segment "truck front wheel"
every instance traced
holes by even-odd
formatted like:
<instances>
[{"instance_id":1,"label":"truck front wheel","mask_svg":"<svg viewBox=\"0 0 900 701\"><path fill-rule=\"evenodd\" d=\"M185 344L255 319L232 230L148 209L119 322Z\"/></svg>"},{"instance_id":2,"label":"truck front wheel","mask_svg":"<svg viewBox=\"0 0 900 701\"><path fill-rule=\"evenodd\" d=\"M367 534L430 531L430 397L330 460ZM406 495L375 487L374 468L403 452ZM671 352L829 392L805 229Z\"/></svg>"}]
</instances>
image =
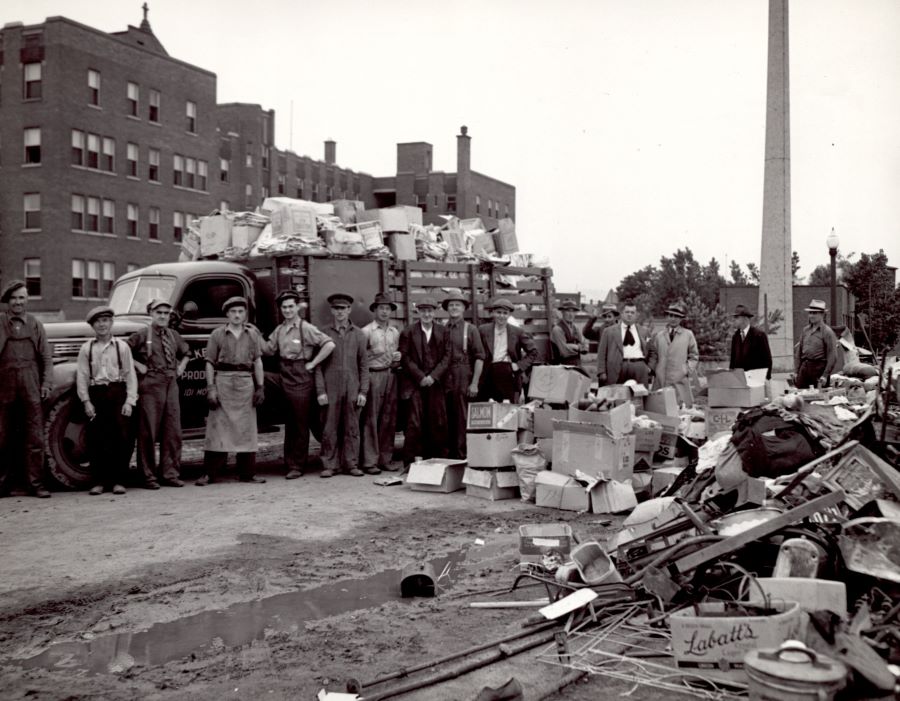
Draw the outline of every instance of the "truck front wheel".
<instances>
[{"instance_id":1,"label":"truck front wheel","mask_svg":"<svg viewBox=\"0 0 900 701\"><path fill-rule=\"evenodd\" d=\"M50 473L57 482L66 487L75 489L87 486L91 479L87 450L86 431L87 420L80 402L73 393L61 397L52 407L45 423L45 452Z\"/></svg>"}]
</instances>

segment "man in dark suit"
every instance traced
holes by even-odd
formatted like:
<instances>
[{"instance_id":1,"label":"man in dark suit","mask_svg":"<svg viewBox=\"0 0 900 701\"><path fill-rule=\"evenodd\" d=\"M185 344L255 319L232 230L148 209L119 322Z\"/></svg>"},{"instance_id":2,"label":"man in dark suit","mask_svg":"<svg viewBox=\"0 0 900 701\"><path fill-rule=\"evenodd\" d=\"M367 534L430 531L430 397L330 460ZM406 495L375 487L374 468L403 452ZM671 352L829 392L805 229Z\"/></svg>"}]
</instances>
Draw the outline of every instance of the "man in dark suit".
<instances>
[{"instance_id":1,"label":"man in dark suit","mask_svg":"<svg viewBox=\"0 0 900 701\"><path fill-rule=\"evenodd\" d=\"M401 380L401 396L410 401L406 427L403 454L404 464L407 469L416 457L429 458L447 456L447 423L445 397L442 379L450 364L451 347L449 341L449 332L445 326L434 323L436 302L432 297L424 297L415 304L420 319L404 329L400 335L399 348L403 373Z\"/></svg>"},{"instance_id":2,"label":"man in dark suit","mask_svg":"<svg viewBox=\"0 0 900 701\"><path fill-rule=\"evenodd\" d=\"M482 377L481 397L483 401L489 400L517 402L529 369L538 360L538 352L532 337L526 332L508 323L509 317L514 309L513 303L504 297L495 297L487 306L493 317L493 322L481 325L479 329L486 355L484 371Z\"/></svg>"},{"instance_id":3,"label":"man in dark suit","mask_svg":"<svg viewBox=\"0 0 900 701\"><path fill-rule=\"evenodd\" d=\"M636 305L626 301L621 312L622 321L606 327L601 335L597 353L598 385L622 384L630 378L641 384L647 385L649 377L649 368L647 361L649 346L649 339L645 331L635 323L637 314Z\"/></svg>"},{"instance_id":4,"label":"man in dark suit","mask_svg":"<svg viewBox=\"0 0 900 701\"><path fill-rule=\"evenodd\" d=\"M733 317L733 324L736 330L732 338L730 361L730 368L748 370L765 368L767 370L766 379L771 379L772 361L767 335L764 331L750 324L754 313L743 305L737 305Z\"/></svg>"}]
</instances>

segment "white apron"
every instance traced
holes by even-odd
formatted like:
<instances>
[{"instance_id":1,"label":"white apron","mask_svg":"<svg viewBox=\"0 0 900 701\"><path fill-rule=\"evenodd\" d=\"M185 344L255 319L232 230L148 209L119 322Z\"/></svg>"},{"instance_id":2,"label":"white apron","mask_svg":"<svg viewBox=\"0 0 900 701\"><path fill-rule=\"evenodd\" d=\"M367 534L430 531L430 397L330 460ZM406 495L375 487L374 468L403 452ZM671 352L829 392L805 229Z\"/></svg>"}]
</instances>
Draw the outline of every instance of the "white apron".
<instances>
[{"instance_id":1,"label":"white apron","mask_svg":"<svg viewBox=\"0 0 900 701\"><path fill-rule=\"evenodd\" d=\"M215 384L218 394L220 406L209 411L206 427L205 451L236 453L254 453L258 450L256 412L252 404L254 389L254 382L250 373L245 371L217 371L215 378Z\"/></svg>"}]
</instances>

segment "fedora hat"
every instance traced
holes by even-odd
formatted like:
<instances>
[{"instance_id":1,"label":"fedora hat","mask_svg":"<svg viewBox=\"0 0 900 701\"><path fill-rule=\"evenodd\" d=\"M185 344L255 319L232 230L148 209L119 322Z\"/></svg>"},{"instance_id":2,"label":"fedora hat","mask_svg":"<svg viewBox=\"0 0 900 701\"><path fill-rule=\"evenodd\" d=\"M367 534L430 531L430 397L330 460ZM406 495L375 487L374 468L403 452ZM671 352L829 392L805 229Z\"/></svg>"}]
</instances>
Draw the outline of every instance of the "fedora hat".
<instances>
[{"instance_id":1,"label":"fedora hat","mask_svg":"<svg viewBox=\"0 0 900 701\"><path fill-rule=\"evenodd\" d=\"M463 294L461 290L457 289L451 289L448 296L443 299L441 303L442 308L446 311L448 307L449 302L454 301L460 302L464 304L467 309L470 306L470 302Z\"/></svg>"},{"instance_id":2,"label":"fedora hat","mask_svg":"<svg viewBox=\"0 0 900 701\"><path fill-rule=\"evenodd\" d=\"M601 308L601 315L611 314L615 316L620 316L619 310L616 304L612 303L604 303Z\"/></svg>"},{"instance_id":3,"label":"fedora hat","mask_svg":"<svg viewBox=\"0 0 900 701\"><path fill-rule=\"evenodd\" d=\"M333 307L338 306L350 306L352 307L354 300L352 296L346 293L340 292L330 294L327 298L329 305Z\"/></svg>"},{"instance_id":4,"label":"fedora hat","mask_svg":"<svg viewBox=\"0 0 900 701\"><path fill-rule=\"evenodd\" d=\"M113 309L106 305L100 305L92 308L88 313L86 317L87 324L93 325L94 321L102 317L109 317L111 318L115 316Z\"/></svg>"},{"instance_id":5,"label":"fedora hat","mask_svg":"<svg viewBox=\"0 0 900 701\"><path fill-rule=\"evenodd\" d=\"M8 303L12 294L17 290L26 286L25 282L21 280L13 280L4 288L0 297L0 302L4 303Z\"/></svg>"},{"instance_id":6,"label":"fedora hat","mask_svg":"<svg viewBox=\"0 0 900 701\"><path fill-rule=\"evenodd\" d=\"M680 302L676 302L669 304L666 310L666 314L669 314L683 318L686 316L686 310L684 305Z\"/></svg>"},{"instance_id":7,"label":"fedora hat","mask_svg":"<svg viewBox=\"0 0 900 701\"><path fill-rule=\"evenodd\" d=\"M389 305L392 311L396 311L398 307L391 299L388 294L379 292L375 295L374 300L369 306L370 311L374 312L377 306L382 305Z\"/></svg>"},{"instance_id":8,"label":"fedora hat","mask_svg":"<svg viewBox=\"0 0 900 701\"><path fill-rule=\"evenodd\" d=\"M567 310L574 311L580 311L580 307L577 303L572 300L567 299L562 302L558 307L559 311L563 311Z\"/></svg>"},{"instance_id":9,"label":"fedora hat","mask_svg":"<svg viewBox=\"0 0 900 701\"><path fill-rule=\"evenodd\" d=\"M824 314L827 311L827 307L825 301L816 299L812 299L809 304L805 309L805 311L810 312L816 312Z\"/></svg>"},{"instance_id":10,"label":"fedora hat","mask_svg":"<svg viewBox=\"0 0 900 701\"><path fill-rule=\"evenodd\" d=\"M488 303L487 308L489 310L493 310L497 308L507 309L511 313L515 308L512 302L504 296L496 296Z\"/></svg>"},{"instance_id":11,"label":"fedora hat","mask_svg":"<svg viewBox=\"0 0 900 701\"><path fill-rule=\"evenodd\" d=\"M301 300L299 293L294 290L290 289L282 292L277 296L275 300L276 306L280 308L282 303L287 300L293 300L299 305Z\"/></svg>"},{"instance_id":12,"label":"fedora hat","mask_svg":"<svg viewBox=\"0 0 900 701\"><path fill-rule=\"evenodd\" d=\"M247 300L241 296L233 296L226 300L222 307L222 312L227 313L231 308L241 306L247 309L248 305Z\"/></svg>"},{"instance_id":13,"label":"fedora hat","mask_svg":"<svg viewBox=\"0 0 900 701\"><path fill-rule=\"evenodd\" d=\"M432 296L426 296L421 298L415 302L415 309L429 308L436 309L437 307L437 302Z\"/></svg>"},{"instance_id":14,"label":"fedora hat","mask_svg":"<svg viewBox=\"0 0 900 701\"><path fill-rule=\"evenodd\" d=\"M742 316L746 317L751 318L755 316L754 312L745 306L740 304L735 306L735 310L732 316L737 317Z\"/></svg>"}]
</instances>

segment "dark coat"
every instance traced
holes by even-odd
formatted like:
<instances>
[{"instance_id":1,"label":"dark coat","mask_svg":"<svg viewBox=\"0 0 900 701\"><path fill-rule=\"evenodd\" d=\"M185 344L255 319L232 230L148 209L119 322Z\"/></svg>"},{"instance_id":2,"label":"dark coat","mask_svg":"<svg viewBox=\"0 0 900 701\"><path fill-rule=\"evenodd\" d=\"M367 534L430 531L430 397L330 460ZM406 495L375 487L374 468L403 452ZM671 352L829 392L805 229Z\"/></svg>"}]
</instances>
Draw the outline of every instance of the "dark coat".
<instances>
[{"instance_id":1,"label":"dark coat","mask_svg":"<svg viewBox=\"0 0 900 701\"><path fill-rule=\"evenodd\" d=\"M520 388L525 385L525 379L531 367L538 359L538 353L537 348L530 334L508 323L507 327L507 346L510 360L517 365L519 370L517 374ZM489 366L493 359L494 343L494 332L495 324L491 322L478 326L485 352L485 367ZM482 378L485 378L487 373L483 373Z\"/></svg>"},{"instance_id":2,"label":"dark coat","mask_svg":"<svg viewBox=\"0 0 900 701\"><path fill-rule=\"evenodd\" d=\"M429 365L425 363L425 347L426 339L420 322L415 322L401 332L399 343L399 350L401 354L401 366L403 370L401 377L401 397L409 398L425 376L430 375L439 385L450 364L451 350L449 331L444 325L435 323L432 328L432 341L434 345L433 362Z\"/></svg>"},{"instance_id":3,"label":"dark coat","mask_svg":"<svg viewBox=\"0 0 900 701\"><path fill-rule=\"evenodd\" d=\"M751 325L748 329L746 339L742 341L740 331L736 331L732 338L730 361L730 368L749 370L766 368L767 372L766 378L771 380L772 360L767 334L762 330Z\"/></svg>"}]
</instances>

